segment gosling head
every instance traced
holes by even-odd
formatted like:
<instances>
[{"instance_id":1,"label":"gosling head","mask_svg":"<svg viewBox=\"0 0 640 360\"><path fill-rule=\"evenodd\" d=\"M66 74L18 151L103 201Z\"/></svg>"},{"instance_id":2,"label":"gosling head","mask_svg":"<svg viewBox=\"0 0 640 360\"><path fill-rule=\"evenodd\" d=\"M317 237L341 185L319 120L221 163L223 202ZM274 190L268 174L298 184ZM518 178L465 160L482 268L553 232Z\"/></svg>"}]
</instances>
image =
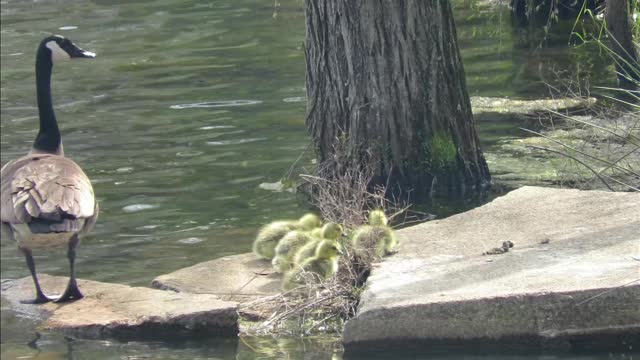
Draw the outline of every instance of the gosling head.
<instances>
[{"instance_id":1,"label":"gosling head","mask_svg":"<svg viewBox=\"0 0 640 360\"><path fill-rule=\"evenodd\" d=\"M343 227L339 224L333 223L331 222L326 224L322 227L321 236L322 238L332 240L336 240L340 238L342 236L343 232Z\"/></svg>"},{"instance_id":2,"label":"gosling head","mask_svg":"<svg viewBox=\"0 0 640 360\"><path fill-rule=\"evenodd\" d=\"M299 219L299 225L304 229L310 229L308 230L318 227L320 227L322 222L320 218L316 215L311 213L307 214L306 214Z\"/></svg>"},{"instance_id":3,"label":"gosling head","mask_svg":"<svg viewBox=\"0 0 640 360\"><path fill-rule=\"evenodd\" d=\"M388 222L388 220L383 210L372 210L369 214L369 224L375 226L386 226Z\"/></svg>"},{"instance_id":4,"label":"gosling head","mask_svg":"<svg viewBox=\"0 0 640 360\"><path fill-rule=\"evenodd\" d=\"M70 40L59 35L52 35L43 39L40 44L38 50L38 58L41 54L51 59L52 64L62 60L68 60L74 58L95 58L96 54L82 49L76 45Z\"/></svg>"},{"instance_id":5,"label":"gosling head","mask_svg":"<svg viewBox=\"0 0 640 360\"><path fill-rule=\"evenodd\" d=\"M329 240L323 240L317 245L315 256L320 259L332 259L343 253L341 247L337 241Z\"/></svg>"}]
</instances>

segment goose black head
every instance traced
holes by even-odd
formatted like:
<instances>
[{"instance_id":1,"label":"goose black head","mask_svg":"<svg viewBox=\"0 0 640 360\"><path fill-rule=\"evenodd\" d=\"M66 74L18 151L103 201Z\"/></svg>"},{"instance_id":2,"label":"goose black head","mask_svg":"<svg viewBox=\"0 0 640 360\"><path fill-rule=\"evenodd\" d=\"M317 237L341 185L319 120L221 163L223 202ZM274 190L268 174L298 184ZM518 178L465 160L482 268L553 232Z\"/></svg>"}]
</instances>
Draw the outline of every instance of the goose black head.
<instances>
[{"instance_id":1,"label":"goose black head","mask_svg":"<svg viewBox=\"0 0 640 360\"><path fill-rule=\"evenodd\" d=\"M70 40L59 35L54 35L44 38L40 44L40 51L48 51L50 54L52 63L62 60L66 60L74 58L95 58L96 54L82 49L76 45Z\"/></svg>"}]
</instances>

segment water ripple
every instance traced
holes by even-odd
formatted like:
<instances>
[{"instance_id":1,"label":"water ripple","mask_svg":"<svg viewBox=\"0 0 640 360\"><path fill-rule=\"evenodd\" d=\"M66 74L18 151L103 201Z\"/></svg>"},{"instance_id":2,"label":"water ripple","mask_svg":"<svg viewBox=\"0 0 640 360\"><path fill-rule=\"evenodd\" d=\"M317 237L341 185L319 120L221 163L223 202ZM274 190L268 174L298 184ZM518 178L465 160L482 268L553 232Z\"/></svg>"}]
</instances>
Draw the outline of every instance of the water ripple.
<instances>
[{"instance_id":1,"label":"water ripple","mask_svg":"<svg viewBox=\"0 0 640 360\"><path fill-rule=\"evenodd\" d=\"M246 143L260 141L266 140L268 138L262 137L261 138L257 138L239 139L235 140L215 141L209 141L205 144L217 146L222 145L232 145Z\"/></svg>"},{"instance_id":2,"label":"water ripple","mask_svg":"<svg viewBox=\"0 0 640 360\"><path fill-rule=\"evenodd\" d=\"M235 126L231 125L219 125L217 126L204 126L197 129L201 130L205 130L222 129L235 128ZM38 117L34 117L32 118L36 118Z\"/></svg>"},{"instance_id":3,"label":"water ripple","mask_svg":"<svg viewBox=\"0 0 640 360\"><path fill-rule=\"evenodd\" d=\"M187 238L178 240L179 243L188 244L195 244L204 241L203 239L195 237L189 237L191 238Z\"/></svg>"},{"instance_id":4,"label":"water ripple","mask_svg":"<svg viewBox=\"0 0 640 360\"><path fill-rule=\"evenodd\" d=\"M213 108L228 107L245 106L259 104L263 102L259 100L229 100L227 101L216 101L204 102L181 104L171 105L169 109L177 109L200 108Z\"/></svg>"},{"instance_id":5,"label":"water ripple","mask_svg":"<svg viewBox=\"0 0 640 360\"><path fill-rule=\"evenodd\" d=\"M284 98L283 101L284 102L290 103L295 102L303 102L307 100L306 97L290 97L288 98Z\"/></svg>"},{"instance_id":6,"label":"water ripple","mask_svg":"<svg viewBox=\"0 0 640 360\"><path fill-rule=\"evenodd\" d=\"M145 210L157 208L158 206L159 205L143 204L132 204L134 205L129 205L122 208L123 212L131 213Z\"/></svg>"}]
</instances>

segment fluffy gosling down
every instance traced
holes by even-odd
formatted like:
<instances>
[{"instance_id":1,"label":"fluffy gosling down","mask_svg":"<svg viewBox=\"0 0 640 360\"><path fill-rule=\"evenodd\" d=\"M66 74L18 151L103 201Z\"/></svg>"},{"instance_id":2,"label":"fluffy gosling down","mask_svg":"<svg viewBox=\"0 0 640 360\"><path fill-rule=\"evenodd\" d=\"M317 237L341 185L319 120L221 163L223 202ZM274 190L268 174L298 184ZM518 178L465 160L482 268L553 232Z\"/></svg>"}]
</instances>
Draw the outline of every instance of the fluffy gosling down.
<instances>
[{"instance_id":1,"label":"fluffy gosling down","mask_svg":"<svg viewBox=\"0 0 640 360\"><path fill-rule=\"evenodd\" d=\"M314 256L316 251L317 246L323 239L332 240L337 242L343 234L343 227L338 224L330 222L324 225L321 230L318 237L312 240L301 247L293 256L293 264L298 265L302 264L305 260Z\"/></svg>"},{"instance_id":2,"label":"fluffy gosling down","mask_svg":"<svg viewBox=\"0 0 640 360\"><path fill-rule=\"evenodd\" d=\"M325 239L320 241L317 246L314 256L305 260L302 264L296 265L289 271L285 274L283 282L283 290L290 290L301 284L312 282L316 283L328 279L336 274L338 270L338 264L339 256L342 252L340 246L337 241L329 240Z\"/></svg>"},{"instance_id":3,"label":"fluffy gosling down","mask_svg":"<svg viewBox=\"0 0 640 360\"><path fill-rule=\"evenodd\" d=\"M294 230L311 230L321 226L321 220L316 214L306 214L298 220L289 220L275 221L264 226L260 229L253 244L253 252L258 257L270 260L274 258L275 254L275 249L279 241L288 233Z\"/></svg>"},{"instance_id":4,"label":"fluffy gosling down","mask_svg":"<svg viewBox=\"0 0 640 360\"><path fill-rule=\"evenodd\" d=\"M314 231L307 231L295 230L286 234L278 243L275 249L275 255L272 261L272 265L277 272L283 273L290 269L292 262L293 254L304 245L314 240L316 238L313 234Z\"/></svg>"},{"instance_id":5,"label":"fluffy gosling down","mask_svg":"<svg viewBox=\"0 0 640 360\"><path fill-rule=\"evenodd\" d=\"M361 226L354 231L352 237L352 242L358 256L365 256L371 260L395 253L398 241L393 230L389 227L387 218L382 210L372 210L369 215L369 224Z\"/></svg>"},{"instance_id":6,"label":"fluffy gosling down","mask_svg":"<svg viewBox=\"0 0 640 360\"><path fill-rule=\"evenodd\" d=\"M277 272L283 273L291 269L294 263L294 257L302 248L312 243L316 243L326 237L338 239L342 232L342 228L339 224L329 223L324 225L319 232L317 228L311 231L302 231L298 230L290 232L281 239L275 249L275 256L272 261L272 265ZM315 246L312 245L312 251L315 252Z\"/></svg>"}]
</instances>

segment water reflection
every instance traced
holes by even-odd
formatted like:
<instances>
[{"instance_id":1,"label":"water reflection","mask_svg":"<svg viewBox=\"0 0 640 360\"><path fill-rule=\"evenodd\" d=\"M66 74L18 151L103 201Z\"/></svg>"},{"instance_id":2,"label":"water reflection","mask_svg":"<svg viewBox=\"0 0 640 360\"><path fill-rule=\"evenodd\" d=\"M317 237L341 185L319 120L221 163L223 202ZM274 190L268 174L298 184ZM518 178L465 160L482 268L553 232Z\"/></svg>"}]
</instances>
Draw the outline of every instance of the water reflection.
<instances>
[{"instance_id":1,"label":"water reflection","mask_svg":"<svg viewBox=\"0 0 640 360\"><path fill-rule=\"evenodd\" d=\"M29 330L33 327L32 320L19 316L7 309L3 299L2 310L3 327L0 348L2 359L71 359L77 360L116 359L214 359L229 360L306 359L329 360L498 360L594 360L603 358L625 360L632 360L634 353L601 355L543 354L518 355L514 354L494 354L480 355L473 349L466 349L466 355L449 355L450 351L442 350L428 352L408 349L402 352L382 353L378 352L360 355L344 355L340 337L335 335L331 336L298 338L276 338L269 336L244 336L237 338L207 338L195 340L154 342L97 340L85 340L69 338L59 334Z\"/></svg>"},{"instance_id":2,"label":"water reflection","mask_svg":"<svg viewBox=\"0 0 640 360\"><path fill-rule=\"evenodd\" d=\"M259 104L263 101L257 100L231 100L229 101L218 101L202 102L186 104L171 105L170 108L173 109L203 108L213 108L228 107L243 106Z\"/></svg>"},{"instance_id":3,"label":"water reflection","mask_svg":"<svg viewBox=\"0 0 640 360\"><path fill-rule=\"evenodd\" d=\"M75 360L88 359L209 359L232 360L270 360L293 359L318 360L472 360L594 360L603 358L625 360L633 360L633 354L610 354L604 357L597 355L555 355L549 354L527 355L450 355L445 352L410 351L387 353L375 353L359 355L343 355L339 339L293 339L262 337L217 339L209 339L196 341L150 342L128 342L81 340L36 333L28 343L21 344L13 343L2 343L2 354L8 358L35 359L71 359Z\"/></svg>"}]
</instances>

